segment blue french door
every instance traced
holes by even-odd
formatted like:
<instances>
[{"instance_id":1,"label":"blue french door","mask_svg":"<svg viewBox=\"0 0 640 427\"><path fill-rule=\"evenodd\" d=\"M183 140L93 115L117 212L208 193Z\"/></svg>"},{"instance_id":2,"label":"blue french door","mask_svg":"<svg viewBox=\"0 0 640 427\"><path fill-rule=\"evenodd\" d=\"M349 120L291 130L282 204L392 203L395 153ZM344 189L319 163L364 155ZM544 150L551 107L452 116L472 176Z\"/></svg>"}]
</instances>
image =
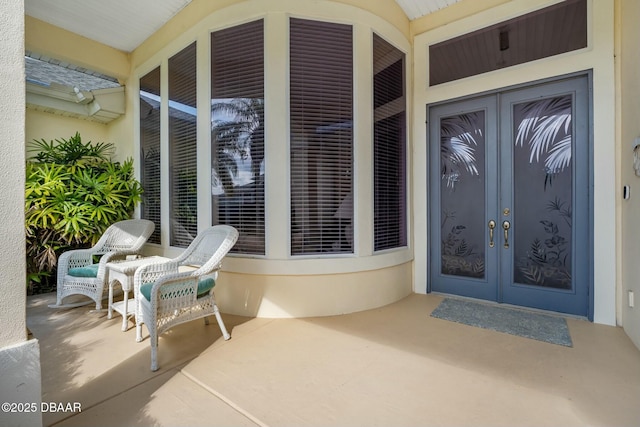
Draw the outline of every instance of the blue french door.
<instances>
[{"instance_id":1,"label":"blue french door","mask_svg":"<svg viewBox=\"0 0 640 427\"><path fill-rule=\"evenodd\" d=\"M430 243L429 276L430 290L511 304L585 316L589 314L589 291L592 274L591 211L589 176L590 131L588 78L584 76L429 107L429 153L430 161L429 192Z\"/></svg>"}]
</instances>

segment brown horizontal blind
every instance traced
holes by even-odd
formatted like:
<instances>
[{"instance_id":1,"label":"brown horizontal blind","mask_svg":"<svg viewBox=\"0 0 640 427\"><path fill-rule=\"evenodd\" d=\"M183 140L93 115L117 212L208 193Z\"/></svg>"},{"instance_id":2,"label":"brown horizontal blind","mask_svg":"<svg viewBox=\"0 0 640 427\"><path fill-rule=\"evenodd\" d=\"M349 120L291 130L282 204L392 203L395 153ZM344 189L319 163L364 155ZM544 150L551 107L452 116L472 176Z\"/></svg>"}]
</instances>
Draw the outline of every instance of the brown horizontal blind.
<instances>
[{"instance_id":1,"label":"brown horizontal blind","mask_svg":"<svg viewBox=\"0 0 640 427\"><path fill-rule=\"evenodd\" d=\"M374 250L384 250L406 246L407 239L406 220L406 145L405 54L375 34L373 40L373 63L374 132Z\"/></svg>"},{"instance_id":2,"label":"brown horizontal blind","mask_svg":"<svg viewBox=\"0 0 640 427\"><path fill-rule=\"evenodd\" d=\"M185 247L189 245L197 233L197 167L196 86L196 42L190 45L169 59L168 65L169 79L168 83L169 97L169 129L170 203L170 245L178 247Z\"/></svg>"},{"instance_id":3,"label":"brown horizontal blind","mask_svg":"<svg viewBox=\"0 0 640 427\"><path fill-rule=\"evenodd\" d=\"M291 18L290 23L290 115L291 137L290 147L291 197L291 255L303 255L353 253L353 189L352 185L353 117L353 56L352 27L347 25Z\"/></svg>"},{"instance_id":4,"label":"brown horizontal blind","mask_svg":"<svg viewBox=\"0 0 640 427\"><path fill-rule=\"evenodd\" d=\"M161 228L160 151L160 66L140 78L139 98L140 114L140 142L141 174L141 183L144 190L141 206L141 218L153 221L156 226L148 242L160 244Z\"/></svg>"},{"instance_id":5,"label":"brown horizontal blind","mask_svg":"<svg viewBox=\"0 0 640 427\"><path fill-rule=\"evenodd\" d=\"M263 20L252 22L211 33L211 87L212 129L212 223L232 225L239 230L239 238L231 252L238 253L265 255L265 235L264 154L265 150L264 131L264 41Z\"/></svg>"}]
</instances>

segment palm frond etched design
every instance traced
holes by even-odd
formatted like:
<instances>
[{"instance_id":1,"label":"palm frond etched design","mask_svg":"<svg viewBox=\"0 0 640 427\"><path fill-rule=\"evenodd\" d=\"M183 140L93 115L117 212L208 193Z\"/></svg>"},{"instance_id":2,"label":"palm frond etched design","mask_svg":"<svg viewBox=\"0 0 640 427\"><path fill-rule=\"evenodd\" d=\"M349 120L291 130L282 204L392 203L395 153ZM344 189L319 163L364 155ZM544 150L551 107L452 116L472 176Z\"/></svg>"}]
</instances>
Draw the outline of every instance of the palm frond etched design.
<instances>
[{"instance_id":1,"label":"palm frond etched design","mask_svg":"<svg viewBox=\"0 0 640 427\"><path fill-rule=\"evenodd\" d=\"M441 177L447 183L447 187L453 188L463 172L473 176L479 175L478 169L476 165L476 148L483 138L484 116L483 111L479 111L443 118L440 123L441 139L440 143L441 173Z\"/></svg>"},{"instance_id":2,"label":"palm frond etched design","mask_svg":"<svg viewBox=\"0 0 640 427\"><path fill-rule=\"evenodd\" d=\"M530 154L529 163L537 163L543 160L548 181L555 175L561 172L570 165L572 156L572 96L563 96L538 100L517 106L522 118L517 127L515 143L516 146L529 146Z\"/></svg>"}]
</instances>

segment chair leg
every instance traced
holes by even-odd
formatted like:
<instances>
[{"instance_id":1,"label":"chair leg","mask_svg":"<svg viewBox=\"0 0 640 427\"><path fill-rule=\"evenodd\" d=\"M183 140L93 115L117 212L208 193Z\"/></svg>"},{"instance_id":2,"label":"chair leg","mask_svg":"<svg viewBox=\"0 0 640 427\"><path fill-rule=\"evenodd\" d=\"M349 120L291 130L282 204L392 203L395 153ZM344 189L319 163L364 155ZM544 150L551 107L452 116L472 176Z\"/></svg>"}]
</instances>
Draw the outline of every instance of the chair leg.
<instances>
[{"instance_id":1,"label":"chair leg","mask_svg":"<svg viewBox=\"0 0 640 427\"><path fill-rule=\"evenodd\" d=\"M214 313L225 340L229 340L231 337L226 328L218 309L217 305L214 304Z\"/></svg>"},{"instance_id":2,"label":"chair leg","mask_svg":"<svg viewBox=\"0 0 640 427\"><path fill-rule=\"evenodd\" d=\"M158 339L157 334L156 334L152 332L151 335L151 371L157 371L159 367L158 366L157 355Z\"/></svg>"},{"instance_id":3,"label":"chair leg","mask_svg":"<svg viewBox=\"0 0 640 427\"><path fill-rule=\"evenodd\" d=\"M136 322L136 342L141 342L142 340L142 325L137 320Z\"/></svg>"}]
</instances>

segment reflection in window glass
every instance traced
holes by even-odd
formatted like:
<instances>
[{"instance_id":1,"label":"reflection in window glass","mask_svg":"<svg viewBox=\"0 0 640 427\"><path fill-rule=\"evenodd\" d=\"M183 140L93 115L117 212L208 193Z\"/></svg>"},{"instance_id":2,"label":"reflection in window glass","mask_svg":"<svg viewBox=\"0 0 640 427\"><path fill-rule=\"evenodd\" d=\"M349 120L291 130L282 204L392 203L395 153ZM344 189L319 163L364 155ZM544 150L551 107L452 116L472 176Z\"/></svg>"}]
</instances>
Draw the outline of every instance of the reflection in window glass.
<instances>
[{"instance_id":1,"label":"reflection in window glass","mask_svg":"<svg viewBox=\"0 0 640 427\"><path fill-rule=\"evenodd\" d=\"M180 247L187 247L197 234L197 160L196 67L196 44L193 43L174 56L170 58L168 63L169 79L168 85L169 93L169 120L170 212L170 245Z\"/></svg>"},{"instance_id":2,"label":"reflection in window glass","mask_svg":"<svg viewBox=\"0 0 640 427\"><path fill-rule=\"evenodd\" d=\"M264 130L264 70L263 21L259 20L246 24L211 33L211 104L212 156L212 224L227 224L239 229L239 238L231 252L239 253L265 255L265 238L264 155L265 151Z\"/></svg>"},{"instance_id":3,"label":"reflection in window glass","mask_svg":"<svg viewBox=\"0 0 640 427\"><path fill-rule=\"evenodd\" d=\"M144 190L142 197L141 210L141 217L152 221L156 224L154 231L149 239L150 243L161 244L161 193L160 184L161 180L160 157L160 68L158 67L141 78L139 98L140 108L140 147L141 169L141 183Z\"/></svg>"},{"instance_id":4,"label":"reflection in window glass","mask_svg":"<svg viewBox=\"0 0 640 427\"><path fill-rule=\"evenodd\" d=\"M406 202L406 143L405 56L402 52L374 34L373 43L373 55L374 85L373 89L374 107L374 251L401 247L407 245Z\"/></svg>"}]
</instances>

